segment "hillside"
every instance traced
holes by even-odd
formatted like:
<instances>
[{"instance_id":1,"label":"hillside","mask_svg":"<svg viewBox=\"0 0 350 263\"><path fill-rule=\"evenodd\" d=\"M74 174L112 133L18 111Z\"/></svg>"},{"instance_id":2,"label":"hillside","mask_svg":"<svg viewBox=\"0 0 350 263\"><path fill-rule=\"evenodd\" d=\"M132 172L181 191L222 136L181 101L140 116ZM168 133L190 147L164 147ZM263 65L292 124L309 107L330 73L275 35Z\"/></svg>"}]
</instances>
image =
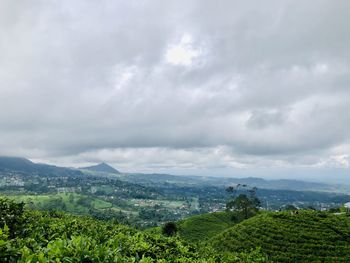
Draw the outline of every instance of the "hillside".
<instances>
[{"instance_id":1,"label":"hillside","mask_svg":"<svg viewBox=\"0 0 350 263\"><path fill-rule=\"evenodd\" d=\"M350 217L345 215L336 215L325 212L302 211L297 214L293 215L289 212L269 213L259 215L245 221L214 237L210 242L213 247L219 251L245 251L257 247L261 247L262 251L268 255L275 262L350 262Z\"/></svg>"},{"instance_id":2,"label":"hillside","mask_svg":"<svg viewBox=\"0 0 350 263\"><path fill-rule=\"evenodd\" d=\"M231 227L235 224L236 220L233 220L233 213L221 212L217 212L213 213L209 213L200 215L193 216L186 219L182 220L177 223L179 231L179 235L184 239L193 242L199 242L204 241L218 234Z\"/></svg>"}]
</instances>

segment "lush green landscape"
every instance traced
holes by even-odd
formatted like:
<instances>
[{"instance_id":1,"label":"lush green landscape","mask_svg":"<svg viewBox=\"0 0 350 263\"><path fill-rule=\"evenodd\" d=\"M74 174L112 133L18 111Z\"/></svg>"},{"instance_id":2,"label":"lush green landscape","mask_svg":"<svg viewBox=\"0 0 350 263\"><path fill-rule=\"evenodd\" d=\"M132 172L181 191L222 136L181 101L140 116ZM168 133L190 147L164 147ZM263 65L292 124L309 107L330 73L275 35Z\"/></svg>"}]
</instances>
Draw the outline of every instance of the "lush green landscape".
<instances>
[{"instance_id":1,"label":"lush green landscape","mask_svg":"<svg viewBox=\"0 0 350 263\"><path fill-rule=\"evenodd\" d=\"M222 212L199 215L177 222L177 231L170 236L165 234L160 228L154 229L139 230L113 221L103 221L86 216L76 216L56 211L38 211L26 209L23 203L18 203L6 198L0 198L0 262L204 262L337 262L349 262L350 236L350 216L347 212L335 214L331 212L325 212L306 210L279 212L261 212L249 219L237 218L238 212Z\"/></svg>"},{"instance_id":2,"label":"lush green landscape","mask_svg":"<svg viewBox=\"0 0 350 263\"><path fill-rule=\"evenodd\" d=\"M286 189L274 189L278 185L282 187L284 181L271 181L271 188L259 188L243 183L247 181L262 186L267 182L252 178L235 180L236 184L227 179L182 177L170 175L124 174L105 164L79 169L65 168L33 163L25 159L0 157L0 262L266 262L348 262L350 246L350 217L343 205L350 200L350 196L339 191L335 192L326 191L323 184L312 185L319 191L305 191ZM289 181L291 185L302 188L300 182Z\"/></svg>"},{"instance_id":3,"label":"lush green landscape","mask_svg":"<svg viewBox=\"0 0 350 263\"><path fill-rule=\"evenodd\" d=\"M229 195L225 190L228 185L247 184L254 186L258 186L257 195L261 201L261 208L267 210L278 210L289 204L299 208L305 208L312 207L319 210L323 210L338 207L350 201L350 196L344 193L343 188L325 184L305 182L286 180L267 181L257 178L248 178L244 179L165 175L161 174L129 174L123 173L104 163L95 166L76 169L34 163L26 159L13 157L0 157L0 195L5 195L19 201L25 201L28 208L39 210L50 210L54 209L80 215L89 215L97 219L108 220L113 219L119 222L141 228L145 228L162 225L166 222L182 220L194 215L225 210ZM305 185L316 191L305 191Z\"/></svg>"}]
</instances>

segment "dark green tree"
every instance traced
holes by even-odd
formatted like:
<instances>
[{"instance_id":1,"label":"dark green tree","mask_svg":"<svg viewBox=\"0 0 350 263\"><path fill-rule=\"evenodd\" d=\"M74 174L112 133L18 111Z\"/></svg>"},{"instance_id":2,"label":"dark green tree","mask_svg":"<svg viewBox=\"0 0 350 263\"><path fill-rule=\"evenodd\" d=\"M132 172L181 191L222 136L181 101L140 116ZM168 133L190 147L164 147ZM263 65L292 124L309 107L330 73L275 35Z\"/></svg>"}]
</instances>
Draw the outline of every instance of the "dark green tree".
<instances>
[{"instance_id":1,"label":"dark green tree","mask_svg":"<svg viewBox=\"0 0 350 263\"><path fill-rule=\"evenodd\" d=\"M176 234L178 230L176 223L172 222L168 222L163 226L162 231L162 233L167 236L172 236L176 235Z\"/></svg>"}]
</instances>

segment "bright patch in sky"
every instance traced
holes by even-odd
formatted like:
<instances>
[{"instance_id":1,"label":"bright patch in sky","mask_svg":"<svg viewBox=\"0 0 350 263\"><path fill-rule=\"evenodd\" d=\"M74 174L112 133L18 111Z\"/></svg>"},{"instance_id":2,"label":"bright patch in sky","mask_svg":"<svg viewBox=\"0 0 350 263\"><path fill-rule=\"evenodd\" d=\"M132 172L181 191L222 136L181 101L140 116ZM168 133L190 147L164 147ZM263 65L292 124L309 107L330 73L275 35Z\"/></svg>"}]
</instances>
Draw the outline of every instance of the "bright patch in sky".
<instances>
[{"instance_id":1,"label":"bright patch in sky","mask_svg":"<svg viewBox=\"0 0 350 263\"><path fill-rule=\"evenodd\" d=\"M123 70L118 69L116 75L114 88L116 89L114 90L118 90L120 89L124 86L131 80L135 73L136 69L136 67L129 67L122 69Z\"/></svg>"},{"instance_id":2,"label":"bright patch in sky","mask_svg":"<svg viewBox=\"0 0 350 263\"><path fill-rule=\"evenodd\" d=\"M169 47L166 52L165 57L167 63L175 65L186 66L191 66L193 62L193 60L199 56L200 54L200 50L193 47L193 40L191 36L187 34L185 34L181 39L181 40L178 44L169 46Z\"/></svg>"}]
</instances>

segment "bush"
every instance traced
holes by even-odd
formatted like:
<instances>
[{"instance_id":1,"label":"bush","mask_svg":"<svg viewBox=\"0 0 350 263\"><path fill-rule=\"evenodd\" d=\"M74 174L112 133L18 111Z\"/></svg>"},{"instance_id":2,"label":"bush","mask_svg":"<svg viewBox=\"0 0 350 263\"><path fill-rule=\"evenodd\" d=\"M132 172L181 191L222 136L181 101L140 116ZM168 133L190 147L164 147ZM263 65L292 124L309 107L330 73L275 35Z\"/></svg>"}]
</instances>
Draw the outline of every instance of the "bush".
<instances>
[{"instance_id":1,"label":"bush","mask_svg":"<svg viewBox=\"0 0 350 263\"><path fill-rule=\"evenodd\" d=\"M6 225L8 228L10 238L14 238L17 235L22 231L24 222L24 216L23 218L24 208L24 204L23 202L19 203L17 203L13 201L6 198L1 197L0 200L0 228L4 228Z\"/></svg>"}]
</instances>

